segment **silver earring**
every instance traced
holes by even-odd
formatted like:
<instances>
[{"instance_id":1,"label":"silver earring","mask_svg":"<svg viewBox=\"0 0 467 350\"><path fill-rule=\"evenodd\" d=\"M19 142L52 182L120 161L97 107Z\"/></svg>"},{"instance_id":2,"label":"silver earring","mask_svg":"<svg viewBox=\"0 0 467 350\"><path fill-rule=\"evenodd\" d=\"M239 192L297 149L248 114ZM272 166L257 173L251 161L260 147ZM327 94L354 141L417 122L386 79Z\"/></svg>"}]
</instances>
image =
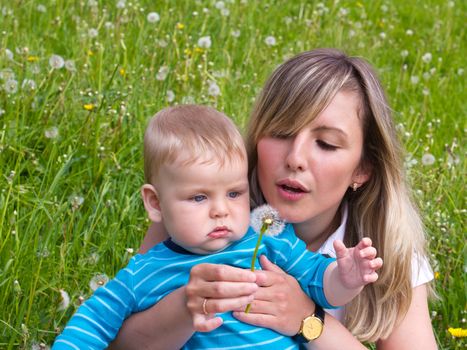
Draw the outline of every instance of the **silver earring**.
<instances>
[{"instance_id":1,"label":"silver earring","mask_svg":"<svg viewBox=\"0 0 467 350\"><path fill-rule=\"evenodd\" d=\"M356 191L358 188L358 183L354 182L352 185L352 188L353 192L357 192Z\"/></svg>"}]
</instances>

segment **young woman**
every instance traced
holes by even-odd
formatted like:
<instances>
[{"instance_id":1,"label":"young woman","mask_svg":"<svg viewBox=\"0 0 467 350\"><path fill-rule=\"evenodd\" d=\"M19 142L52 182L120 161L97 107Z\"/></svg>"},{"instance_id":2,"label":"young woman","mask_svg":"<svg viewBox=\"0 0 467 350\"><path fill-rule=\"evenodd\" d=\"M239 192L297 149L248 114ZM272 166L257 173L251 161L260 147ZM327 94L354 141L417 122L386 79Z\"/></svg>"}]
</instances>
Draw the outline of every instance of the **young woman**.
<instances>
[{"instance_id":1,"label":"young woman","mask_svg":"<svg viewBox=\"0 0 467 350\"><path fill-rule=\"evenodd\" d=\"M321 49L302 53L282 64L270 77L257 101L248 129L247 146L249 152L250 182L253 206L266 202L276 208L282 217L293 224L297 235L305 242L310 250L334 255L332 241L342 238L347 245L354 245L364 236L370 237L384 263L376 283L366 286L363 292L340 312L325 315L323 334L307 343L310 349L365 349L361 342L376 342L378 349L436 349L427 306L428 282L434 277L427 263L423 227L404 178L401 151L388 104L379 80L369 64L362 59L348 56L337 50ZM181 347L193 332L191 311L206 310L211 313L235 310L234 316L247 323L270 328L287 335L298 334L304 319L315 313L316 307L303 293L295 280L262 257L263 270L255 274L229 266L202 264L192 269L188 285L174 292L153 307L127 320L114 346L124 348L173 349ZM142 247L143 251L165 238L165 233L153 226L146 236ZM241 311L252 293L255 297L249 314Z\"/></svg>"}]
</instances>

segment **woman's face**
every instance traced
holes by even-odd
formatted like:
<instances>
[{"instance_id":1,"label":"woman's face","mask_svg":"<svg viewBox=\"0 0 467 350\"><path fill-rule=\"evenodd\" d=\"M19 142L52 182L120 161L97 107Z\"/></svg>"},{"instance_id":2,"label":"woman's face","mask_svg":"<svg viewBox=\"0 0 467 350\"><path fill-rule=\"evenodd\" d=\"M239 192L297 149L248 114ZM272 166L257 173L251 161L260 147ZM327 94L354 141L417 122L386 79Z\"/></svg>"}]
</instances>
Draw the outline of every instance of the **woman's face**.
<instances>
[{"instance_id":1,"label":"woman's face","mask_svg":"<svg viewBox=\"0 0 467 350\"><path fill-rule=\"evenodd\" d=\"M289 222L293 223L298 233L304 236L311 235L315 237L325 233L332 221L347 189L356 181L360 186L368 179L369 174L359 167L362 152L363 140L362 123L357 114L359 99L355 93L347 92L339 92L323 112L295 136L283 138L275 137L265 137L259 140L257 147L258 157L258 178L261 189L267 202L278 210L281 216ZM311 229L313 233L299 232L301 225L307 230Z\"/></svg>"}]
</instances>

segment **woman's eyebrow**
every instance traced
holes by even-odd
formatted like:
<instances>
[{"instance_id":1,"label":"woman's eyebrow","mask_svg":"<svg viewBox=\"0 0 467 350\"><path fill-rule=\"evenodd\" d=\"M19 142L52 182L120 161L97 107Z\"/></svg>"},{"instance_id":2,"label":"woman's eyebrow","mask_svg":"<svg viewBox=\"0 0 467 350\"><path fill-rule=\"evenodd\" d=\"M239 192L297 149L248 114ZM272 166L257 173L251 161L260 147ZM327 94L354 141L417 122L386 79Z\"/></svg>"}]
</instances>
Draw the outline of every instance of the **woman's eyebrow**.
<instances>
[{"instance_id":1,"label":"woman's eyebrow","mask_svg":"<svg viewBox=\"0 0 467 350\"><path fill-rule=\"evenodd\" d=\"M338 132L338 133L343 135L344 136L348 136L346 132L345 134L345 131L339 128L330 126L322 125L321 125L312 129L312 131L331 131Z\"/></svg>"}]
</instances>

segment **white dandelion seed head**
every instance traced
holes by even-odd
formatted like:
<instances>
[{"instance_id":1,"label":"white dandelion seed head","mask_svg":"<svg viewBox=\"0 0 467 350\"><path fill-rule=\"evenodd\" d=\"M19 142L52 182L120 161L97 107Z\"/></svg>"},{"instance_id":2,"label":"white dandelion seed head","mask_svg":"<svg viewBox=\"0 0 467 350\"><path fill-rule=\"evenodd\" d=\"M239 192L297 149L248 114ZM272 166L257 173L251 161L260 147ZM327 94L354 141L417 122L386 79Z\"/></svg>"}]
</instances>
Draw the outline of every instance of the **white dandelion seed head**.
<instances>
[{"instance_id":1,"label":"white dandelion seed head","mask_svg":"<svg viewBox=\"0 0 467 350\"><path fill-rule=\"evenodd\" d=\"M156 41L156 43L159 47L164 48L168 46L168 45L167 41L163 40L164 39L160 39Z\"/></svg>"},{"instance_id":2,"label":"white dandelion seed head","mask_svg":"<svg viewBox=\"0 0 467 350\"><path fill-rule=\"evenodd\" d=\"M14 79L9 79L4 83L3 87L6 93L11 94L13 94L17 92L18 88L18 82Z\"/></svg>"},{"instance_id":3,"label":"white dandelion seed head","mask_svg":"<svg viewBox=\"0 0 467 350\"><path fill-rule=\"evenodd\" d=\"M71 196L70 200L71 204L73 210L77 210L83 203L84 202L84 198L80 196L74 195L76 196Z\"/></svg>"},{"instance_id":4,"label":"white dandelion seed head","mask_svg":"<svg viewBox=\"0 0 467 350\"><path fill-rule=\"evenodd\" d=\"M232 36L236 38L238 38L240 36L241 32L240 30L232 30L231 33Z\"/></svg>"},{"instance_id":5,"label":"white dandelion seed head","mask_svg":"<svg viewBox=\"0 0 467 350\"><path fill-rule=\"evenodd\" d=\"M105 274L95 274L90 281L89 285L92 291L94 291L101 287L105 285L109 280L108 276Z\"/></svg>"},{"instance_id":6,"label":"white dandelion seed head","mask_svg":"<svg viewBox=\"0 0 467 350\"><path fill-rule=\"evenodd\" d=\"M434 156L430 153L427 153L423 155L421 160L422 164L427 166L432 165L434 164L436 160Z\"/></svg>"},{"instance_id":7,"label":"white dandelion seed head","mask_svg":"<svg viewBox=\"0 0 467 350\"><path fill-rule=\"evenodd\" d=\"M260 233L260 232L265 220L268 219L272 220L272 222L269 226L264 235L272 236L276 236L281 233L284 229L285 225L285 221L281 219L277 210L269 205L263 205L256 208L251 212L250 217L250 224L253 229L256 233Z\"/></svg>"},{"instance_id":8,"label":"white dandelion seed head","mask_svg":"<svg viewBox=\"0 0 467 350\"><path fill-rule=\"evenodd\" d=\"M24 79L21 86L23 90L25 90L34 91L37 87L36 82L34 80L30 79Z\"/></svg>"},{"instance_id":9,"label":"white dandelion seed head","mask_svg":"<svg viewBox=\"0 0 467 350\"><path fill-rule=\"evenodd\" d=\"M134 253L134 249L132 248L127 248L125 249L127 253L132 254Z\"/></svg>"},{"instance_id":10,"label":"white dandelion seed head","mask_svg":"<svg viewBox=\"0 0 467 350\"><path fill-rule=\"evenodd\" d=\"M406 30L406 35L411 36L414 34L413 30L409 29Z\"/></svg>"},{"instance_id":11,"label":"white dandelion seed head","mask_svg":"<svg viewBox=\"0 0 467 350\"><path fill-rule=\"evenodd\" d=\"M206 49L210 48L212 44L210 36L203 36L205 37L200 37L197 43L200 48Z\"/></svg>"},{"instance_id":12,"label":"white dandelion seed head","mask_svg":"<svg viewBox=\"0 0 467 350\"><path fill-rule=\"evenodd\" d=\"M67 309L70 303L70 299L69 295L65 290L61 289L59 290L61 298L58 308L59 312L60 311Z\"/></svg>"},{"instance_id":13,"label":"white dandelion seed head","mask_svg":"<svg viewBox=\"0 0 467 350\"><path fill-rule=\"evenodd\" d=\"M422 57L422 61L426 63L427 63L431 62L432 58L432 54L428 52L429 53L425 53Z\"/></svg>"},{"instance_id":14,"label":"white dandelion seed head","mask_svg":"<svg viewBox=\"0 0 467 350\"><path fill-rule=\"evenodd\" d=\"M98 6L98 2L95 0L88 0L88 6L91 7L96 7Z\"/></svg>"},{"instance_id":15,"label":"white dandelion seed head","mask_svg":"<svg viewBox=\"0 0 467 350\"><path fill-rule=\"evenodd\" d=\"M31 350L49 350L50 348L51 347L44 343L33 343L31 346Z\"/></svg>"},{"instance_id":16,"label":"white dandelion seed head","mask_svg":"<svg viewBox=\"0 0 467 350\"><path fill-rule=\"evenodd\" d=\"M38 4L36 8L37 11L42 13L46 13L47 11L47 10L46 6L42 4Z\"/></svg>"},{"instance_id":17,"label":"white dandelion seed head","mask_svg":"<svg viewBox=\"0 0 467 350\"><path fill-rule=\"evenodd\" d=\"M63 66L64 68L64 60L61 56L54 54L49 58L49 64L52 69L61 69Z\"/></svg>"},{"instance_id":18,"label":"white dandelion seed head","mask_svg":"<svg viewBox=\"0 0 467 350\"><path fill-rule=\"evenodd\" d=\"M45 130L44 134L46 138L50 139L54 139L57 138L59 132L57 127L52 127L50 128Z\"/></svg>"},{"instance_id":19,"label":"white dandelion seed head","mask_svg":"<svg viewBox=\"0 0 467 350\"><path fill-rule=\"evenodd\" d=\"M419 80L420 80L418 76L411 76L410 79L411 83L414 85L418 84Z\"/></svg>"},{"instance_id":20,"label":"white dandelion seed head","mask_svg":"<svg viewBox=\"0 0 467 350\"><path fill-rule=\"evenodd\" d=\"M4 50L5 56L6 56L8 60L13 60L14 56L13 57L13 52L10 50L6 48Z\"/></svg>"},{"instance_id":21,"label":"white dandelion seed head","mask_svg":"<svg viewBox=\"0 0 467 350\"><path fill-rule=\"evenodd\" d=\"M165 80L169 72L169 68L166 66L161 66L159 69L157 74L156 75L156 79L160 81L161 81Z\"/></svg>"},{"instance_id":22,"label":"white dandelion seed head","mask_svg":"<svg viewBox=\"0 0 467 350\"><path fill-rule=\"evenodd\" d=\"M267 36L264 41L267 46L275 46L276 44L276 38L273 36Z\"/></svg>"},{"instance_id":23,"label":"white dandelion seed head","mask_svg":"<svg viewBox=\"0 0 467 350\"><path fill-rule=\"evenodd\" d=\"M113 29L115 27L113 23L109 21L107 21L104 23L104 27L108 30Z\"/></svg>"},{"instance_id":24,"label":"white dandelion seed head","mask_svg":"<svg viewBox=\"0 0 467 350\"><path fill-rule=\"evenodd\" d=\"M126 0L119 0L116 5L117 8L120 9L124 9L126 6Z\"/></svg>"},{"instance_id":25,"label":"white dandelion seed head","mask_svg":"<svg viewBox=\"0 0 467 350\"><path fill-rule=\"evenodd\" d=\"M381 39L385 39L386 37L387 36L385 32L381 32L379 35L379 36Z\"/></svg>"},{"instance_id":26,"label":"white dandelion seed head","mask_svg":"<svg viewBox=\"0 0 467 350\"><path fill-rule=\"evenodd\" d=\"M457 74L461 76L464 74L464 69L463 68L459 68L457 71Z\"/></svg>"},{"instance_id":27,"label":"white dandelion seed head","mask_svg":"<svg viewBox=\"0 0 467 350\"><path fill-rule=\"evenodd\" d=\"M215 7L220 10L225 8L225 3L222 1L218 1L215 3Z\"/></svg>"},{"instance_id":28,"label":"white dandelion seed head","mask_svg":"<svg viewBox=\"0 0 467 350\"><path fill-rule=\"evenodd\" d=\"M407 50L402 50L401 52L401 56L404 58L408 56L409 55L409 51Z\"/></svg>"},{"instance_id":29,"label":"white dandelion seed head","mask_svg":"<svg viewBox=\"0 0 467 350\"><path fill-rule=\"evenodd\" d=\"M94 28L92 28L88 30L88 36L91 38L96 38L98 35L98 30Z\"/></svg>"},{"instance_id":30,"label":"white dandelion seed head","mask_svg":"<svg viewBox=\"0 0 467 350\"><path fill-rule=\"evenodd\" d=\"M209 84L208 90L208 94L211 96L218 97L221 93L219 86L214 82L212 80Z\"/></svg>"},{"instance_id":31,"label":"white dandelion seed head","mask_svg":"<svg viewBox=\"0 0 467 350\"><path fill-rule=\"evenodd\" d=\"M71 72L76 72L76 66L74 61L72 60L66 60L64 64L66 70L70 71Z\"/></svg>"},{"instance_id":32,"label":"white dandelion seed head","mask_svg":"<svg viewBox=\"0 0 467 350\"><path fill-rule=\"evenodd\" d=\"M175 95L173 91L172 90L168 90L166 94L166 98L168 102L173 102L175 98Z\"/></svg>"},{"instance_id":33,"label":"white dandelion seed head","mask_svg":"<svg viewBox=\"0 0 467 350\"><path fill-rule=\"evenodd\" d=\"M0 70L0 80L6 81L11 79L15 79L15 74L11 69L7 68L6 69Z\"/></svg>"},{"instance_id":34,"label":"white dandelion seed head","mask_svg":"<svg viewBox=\"0 0 467 350\"><path fill-rule=\"evenodd\" d=\"M147 16L147 21L150 23L155 23L160 21L160 15L156 12L150 12Z\"/></svg>"},{"instance_id":35,"label":"white dandelion seed head","mask_svg":"<svg viewBox=\"0 0 467 350\"><path fill-rule=\"evenodd\" d=\"M221 15L225 17L228 17L230 14L230 10L228 8L224 8L220 10Z\"/></svg>"},{"instance_id":36,"label":"white dandelion seed head","mask_svg":"<svg viewBox=\"0 0 467 350\"><path fill-rule=\"evenodd\" d=\"M1 117L4 113L5 114L6 111L4 109L0 108L0 115Z\"/></svg>"}]
</instances>

